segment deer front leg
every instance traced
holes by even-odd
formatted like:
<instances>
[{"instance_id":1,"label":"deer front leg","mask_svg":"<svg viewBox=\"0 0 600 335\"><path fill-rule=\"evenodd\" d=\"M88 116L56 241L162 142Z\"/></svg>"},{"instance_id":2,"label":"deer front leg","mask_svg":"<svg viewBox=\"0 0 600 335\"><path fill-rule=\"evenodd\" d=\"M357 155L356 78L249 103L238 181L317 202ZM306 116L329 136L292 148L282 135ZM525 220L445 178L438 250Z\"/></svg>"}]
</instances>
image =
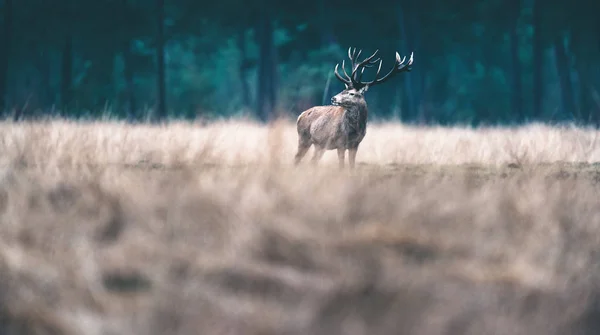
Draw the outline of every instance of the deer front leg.
<instances>
[{"instance_id":1,"label":"deer front leg","mask_svg":"<svg viewBox=\"0 0 600 335\"><path fill-rule=\"evenodd\" d=\"M349 151L349 163L350 169L354 169L355 165L355 160L358 148L350 148Z\"/></svg>"},{"instance_id":2,"label":"deer front leg","mask_svg":"<svg viewBox=\"0 0 600 335\"><path fill-rule=\"evenodd\" d=\"M342 169L344 168L345 161L344 163L345 157L345 148L339 148L337 149L339 164L339 168Z\"/></svg>"}]
</instances>

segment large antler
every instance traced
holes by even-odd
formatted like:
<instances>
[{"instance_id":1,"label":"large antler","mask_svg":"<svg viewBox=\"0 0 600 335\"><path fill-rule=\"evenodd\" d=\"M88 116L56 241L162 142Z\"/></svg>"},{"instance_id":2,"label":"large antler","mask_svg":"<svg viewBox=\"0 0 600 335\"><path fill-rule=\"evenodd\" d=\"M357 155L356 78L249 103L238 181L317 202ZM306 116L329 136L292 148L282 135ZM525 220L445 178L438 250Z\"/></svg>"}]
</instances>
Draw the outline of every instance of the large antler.
<instances>
[{"instance_id":1,"label":"large antler","mask_svg":"<svg viewBox=\"0 0 600 335\"><path fill-rule=\"evenodd\" d=\"M406 55L403 59L396 51L396 56L395 63L392 69L385 75L381 78L377 78L380 72L382 64L380 60L379 66L374 80L366 83L361 82L360 84L363 86L371 86L382 83L382 82L386 81L398 73L411 71L411 67L413 63L413 53L411 53L410 57L407 63L405 63L406 59Z\"/></svg>"},{"instance_id":2,"label":"large antler","mask_svg":"<svg viewBox=\"0 0 600 335\"><path fill-rule=\"evenodd\" d=\"M359 78L362 77L362 72L363 74L365 68L369 68L373 66L378 62L382 61L380 58L373 60L378 52L378 50L372 55L364 60L357 63L358 58L362 52L362 50L360 50L349 48L348 51L348 56L351 61L351 66L352 70L351 75L348 75L345 68L345 60L342 61L342 69L344 76L343 78L338 72L339 62L334 69L334 73L339 80L346 84L347 87L360 88L360 79L356 80L356 75L360 68Z\"/></svg>"},{"instance_id":3,"label":"large antler","mask_svg":"<svg viewBox=\"0 0 600 335\"><path fill-rule=\"evenodd\" d=\"M348 75L345 69L345 62L342 60L342 70L345 77L342 77L338 72L339 62L335 68L334 73L338 79L344 83L349 88L351 87L357 89L367 86L371 86L382 83L398 73L403 72L410 71L413 60L413 54L412 52L409 61L405 65L406 57L402 59L396 51L396 58L394 66L388 73L381 78L377 78L381 70L382 64L381 58L373 59L379 51L377 49L374 54L373 54L362 61L357 63L357 60L363 50L357 52L356 48L348 48L348 56L351 61L352 70L351 75ZM379 64L375 79L369 82L362 82L361 79L365 69L372 67L379 62Z\"/></svg>"}]
</instances>

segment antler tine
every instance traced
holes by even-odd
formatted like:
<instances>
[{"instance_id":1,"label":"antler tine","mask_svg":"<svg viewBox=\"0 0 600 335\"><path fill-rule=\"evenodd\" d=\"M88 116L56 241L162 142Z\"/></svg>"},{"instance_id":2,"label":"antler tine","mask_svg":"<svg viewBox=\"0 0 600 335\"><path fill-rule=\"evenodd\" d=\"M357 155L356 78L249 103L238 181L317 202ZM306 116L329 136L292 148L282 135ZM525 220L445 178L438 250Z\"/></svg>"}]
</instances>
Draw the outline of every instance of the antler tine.
<instances>
[{"instance_id":1,"label":"antler tine","mask_svg":"<svg viewBox=\"0 0 600 335\"><path fill-rule=\"evenodd\" d=\"M345 76L347 80L351 82L351 78L347 73L345 69L345 62L343 59L342 64L342 69Z\"/></svg>"},{"instance_id":2,"label":"antler tine","mask_svg":"<svg viewBox=\"0 0 600 335\"><path fill-rule=\"evenodd\" d=\"M353 71L355 63L356 48L349 48L348 51L348 56L351 61L351 67Z\"/></svg>"},{"instance_id":3,"label":"antler tine","mask_svg":"<svg viewBox=\"0 0 600 335\"><path fill-rule=\"evenodd\" d=\"M396 72L410 71L411 70L410 67L412 65L413 61L413 54L411 51L411 55L409 60L408 63L405 64L406 59L406 55L405 57L401 59L398 53L396 51L396 58L397 62L396 67Z\"/></svg>"},{"instance_id":4,"label":"antler tine","mask_svg":"<svg viewBox=\"0 0 600 335\"><path fill-rule=\"evenodd\" d=\"M357 81L358 82L360 82L363 75L364 71L366 67L362 67L361 71L358 76Z\"/></svg>"},{"instance_id":5,"label":"antler tine","mask_svg":"<svg viewBox=\"0 0 600 335\"><path fill-rule=\"evenodd\" d=\"M369 61L368 63L364 65L364 67L369 68L373 67L375 64L381 61L381 58L377 58L377 59Z\"/></svg>"},{"instance_id":6,"label":"antler tine","mask_svg":"<svg viewBox=\"0 0 600 335\"><path fill-rule=\"evenodd\" d=\"M361 62L361 64L373 64L379 60L381 59L379 58L371 63L372 58L374 58L377 54L379 50L377 49L373 54Z\"/></svg>"},{"instance_id":7,"label":"antler tine","mask_svg":"<svg viewBox=\"0 0 600 335\"><path fill-rule=\"evenodd\" d=\"M408 62L409 63L405 63L407 57L401 58L398 52L396 52L396 58L395 63L391 70L385 75L381 79L377 79L378 73L376 79L372 82L367 85L373 85L381 83L387 80L397 73L411 71L411 67L410 67L413 63L413 52Z\"/></svg>"},{"instance_id":8,"label":"antler tine","mask_svg":"<svg viewBox=\"0 0 600 335\"><path fill-rule=\"evenodd\" d=\"M351 69L354 73L354 70L358 67L357 62L357 60L362 52L362 50L358 50L358 53L356 47L353 48L349 48L348 53L348 55L351 61Z\"/></svg>"},{"instance_id":9,"label":"antler tine","mask_svg":"<svg viewBox=\"0 0 600 335\"><path fill-rule=\"evenodd\" d=\"M354 57L353 62L356 62L360 56L360 55L362 52L362 50L358 50L358 52Z\"/></svg>"},{"instance_id":10,"label":"antler tine","mask_svg":"<svg viewBox=\"0 0 600 335\"><path fill-rule=\"evenodd\" d=\"M364 69L366 67L370 67L374 64L375 64L372 60L377 54L379 50L376 50L373 54L357 64L352 73L350 77L352 81L356 88L357 87L364 86L364 84L360 82L360 79L357 79L356 76L357 70L360 68Z\"/></svg>"},{"instance_id":11,"label":"antler tine","mask_svg":"<svg viewBox=\"0 0 600 335\"><path fill-rule=\"evenodd\" d=\"M351 80L342 78L340 74L338 73L338 69L339 63L335 65L334 73L337 78L348 86L351 86ZM343 63L342 65L342 69L344 69ZM344 72L345 74L345 69ZM347 73L346 76L347 78Z\"/></svg>"},{"instance_id":12,"label":"antler tine","mask_svg":"<svg viewBox=\"0 0 600 335\"><path fill-rule=\"evenodd\" d=\"M377 54L378 50L373 54L362 62L361 63L363 67L370 68L374 66L376 64L381 61L381 59L380 57L376 59L371 59L373 56Z\"/></svg>"},{"instance_id":13,"label":"antler tine","mask_svg":"<svg viewBox=\"0 0 600 335\"><path fill-rule=\"evenodd\" d=\"M371 82L365 83L366 86L370 86L376 82L381 70L382 66L382 62L380 59L379 64L377 71L375 75L375 80L374 78Z\"/></svg>"}]
</instances>

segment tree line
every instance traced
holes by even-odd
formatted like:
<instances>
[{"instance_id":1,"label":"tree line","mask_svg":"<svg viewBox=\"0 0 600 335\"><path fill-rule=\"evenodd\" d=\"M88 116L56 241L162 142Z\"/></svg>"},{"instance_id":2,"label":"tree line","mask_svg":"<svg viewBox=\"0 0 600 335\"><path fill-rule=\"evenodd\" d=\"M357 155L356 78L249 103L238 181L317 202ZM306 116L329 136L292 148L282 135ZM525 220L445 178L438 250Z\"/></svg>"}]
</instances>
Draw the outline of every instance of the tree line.
<instances>
[{"instance_id":1,"label":"tree line","mask_svg":"<svg viewBox=\"0 0 600 335\"><path fill-rule=\"evenodd\" d=\"M414 52L414 69L369 92L367 99L374 118L423 123L505 124L532 121L571 121L596 125L600 124L600 19L600 2L589 0L479 0L444 1L440 0L359 1L355 0L259 1L223 0L211 2L184 0L60 0L1 0L0 5L0 107L4 117L20 119L51 115L76 118L110 116L134 121L226 117L244 115L267 121L281 114L296 115L310 106L325 103L344 86L333 75L333 66L345 59L347 47L357 47L370 54L378 48L385 67L393 64L395 51L404 57Z\"/></svg>"}]
</instances>

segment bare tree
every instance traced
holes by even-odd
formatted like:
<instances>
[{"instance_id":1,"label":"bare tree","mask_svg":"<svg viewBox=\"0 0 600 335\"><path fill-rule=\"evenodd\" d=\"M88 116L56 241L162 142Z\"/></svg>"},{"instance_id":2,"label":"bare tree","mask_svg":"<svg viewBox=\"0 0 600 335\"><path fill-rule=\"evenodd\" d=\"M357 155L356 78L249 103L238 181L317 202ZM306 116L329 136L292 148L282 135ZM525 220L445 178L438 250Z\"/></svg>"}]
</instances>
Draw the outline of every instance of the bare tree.
<instances>
[{"instance_id":1,"label":"bare tree","mask_svg":"<svg viewBox=\"0 0 600 335\"><path fill-rule=\"evenodd\" d=\"M2 51L0 51L0 115L3 115L4 110L8 108L7 103L7 89L8 73L10 58L11 47L12 29L13 8L13 4L12 0L5 0L3 22L4 20L2 40Z\"/></svg>"},{"instance_id":2,"label":"bare tree","mask_svg":"<svg viewBox=\"0 0 600 335\"><path fill-rule=\"evenodd\" d=\"M276 79L276 69L277 65L275 45L273 39L273 25L272 10L267 2L268 1L262 0L262 14L258 21L257 34L260 55L259 58L257 82L258 88L256 102L257 105L256 110L259 119L265 122L270 120L273 116L277 98Z\"/></svg>"},{"instance_id":3,"label":"bare tree","mask_svg":"<svg viewBox=\"0 0 600 335\"><path fill-rule=\"evenodd\" d=\"M166 91L165 59L165 36L164 29L165 7L165 0L157 0L156 17L157 30L156 35L156 50L157 72L157 108L155 116L155 120L164 120L167 116Z\"/></svg>"},{"instance_id":4,"label":"bare tree","mask_svg":"<svg viewBox=\"0 0 600 335\"><path fill-rule=\"evenodd\" d=\"M245 37L245 33L244 29L239 29L237 35L237 46L240 53L239 73L239 77L241 85L241 95L243 107L246 108L250 107L250 91L247 79L247 71L249 62L247 52L247 45Z\"/></svg>"},{"instance_id":5,"label":"bare tree","mask_svg":"<svg viewBox=\"0 0 600 335\"><path fill-rule=\"evenodd\" d=\"M123 73L125 85L126 109L127 118L132 121L135 117L135 114L137 110L137 106L134 89L134 76L132 55L131 48L131 36L125 35L121 40L121 49L124 66ZM123 29L127 26L129 2L128 0L122 0L121 5L121 23L120 27Z\"/></svg>"},{"instance_id":6,"label":"bare tree","mask_svg":"<svg viewBox=\"0 0 600 335\"><path fill-rule=\"evenodd\" d=\"M67 115L70 107L72 98L73 68L73 28L72 24L69 20L66 25L63 37L62 58L61 90L60 95L61 96L62 114ZM72 0L66 0L64 3L65 9L65 13L64 17L70 20L73 9L73 4Z\"/></svg>"},{"instance_id":7,"label":"bare tree","mask_svg":"<svg viewBox=\"0 0 600 335\"><path fill-rule=\"evenodd\" d=\"M554 40L554 47L556 58L556 65L560 83L562 103L563 111L570 115L574 115L577 114L571 75L568 54L564 41L563 34L558 34Z\"/></svg>"},{"instance_id":8,"label":"bare tree","mask_svg":"<svg viewBox=\"0 0 600 335\"><path fill-rule=\"evenodd\" d=\"M533 50L533 117L539 119L542 115L543 78L543 72L542 74L543 67L542 30L542 0L534 0L533 11L533 21L534 33L532 46Z\"/></svg>"},{"instance_id":9,"label":"bare tree","mask_svg":"<svg viewBox=\"0 0 600 335\"><path fill-rule=\"evenodd\" d=\"M398 117L402 120L406 118L417 114L414 91L414 85L411 76L406 76L405 78L403 87L398 95L403 97L402 111ZM400 46L405 49L409 49L409 39L411 35L408 32L408 23L404 6L400 0L397 4L398 17L400 30L400 35L401 41Z\"/></svg>"},{"instance_id":10,"label":"bare tree","mask_svg":"<svg viewBox=\"0 0 600 335\"><path fill-rule=\"evenodd\" d=\"M521 6L521 0L512 0L511 3L512 7L511 8L512 15L509 36L510 34L510 49L512 65L512 75L513 79L512 92L512 112L520 118L523 118L523 104L522 81L522 69L519 54L519 36L518 31Z\"/></svg>"}]
</instances>

